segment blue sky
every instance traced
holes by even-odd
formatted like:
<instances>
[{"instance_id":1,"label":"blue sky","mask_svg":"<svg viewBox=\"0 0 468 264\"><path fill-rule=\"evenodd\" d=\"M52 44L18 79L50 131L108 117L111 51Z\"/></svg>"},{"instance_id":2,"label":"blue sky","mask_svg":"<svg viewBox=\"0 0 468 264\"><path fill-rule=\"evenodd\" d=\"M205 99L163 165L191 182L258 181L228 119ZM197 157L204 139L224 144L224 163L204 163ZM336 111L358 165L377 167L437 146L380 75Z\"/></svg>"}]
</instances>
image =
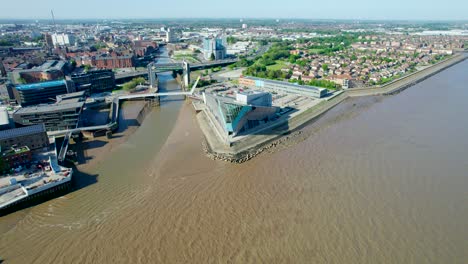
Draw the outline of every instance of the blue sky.
<instances>
[{"instance_id":1,"label":"blue sky","mask_svg":"<svg viewBox=\"0 0 468 264\"><path fill-rule=\"evenodd\" d=\"M57 19L80 18L211 18L296 18L319 19L388 19L421 20L468 20L468 0L447 0L443 1L425 0L335 0L287 0L283 1L275 0L176 0L86 0L73 1L55 0L2 0L0 7L0 18L50 18L50 10L53 9Z\"/></svg>"}]
</instances>

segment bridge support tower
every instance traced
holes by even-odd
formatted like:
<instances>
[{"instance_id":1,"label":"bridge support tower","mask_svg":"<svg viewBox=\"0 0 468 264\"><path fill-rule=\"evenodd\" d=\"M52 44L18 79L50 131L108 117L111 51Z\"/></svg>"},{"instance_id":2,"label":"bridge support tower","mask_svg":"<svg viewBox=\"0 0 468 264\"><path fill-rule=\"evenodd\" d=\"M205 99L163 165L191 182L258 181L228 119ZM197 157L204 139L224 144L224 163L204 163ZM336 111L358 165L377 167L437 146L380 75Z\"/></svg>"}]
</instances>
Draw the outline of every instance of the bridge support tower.
<instances>
[{"instance_id":1,"label":"bridge support tower","mask_svg":"<svg viewBox=\"0 0 468 264\"><path fill-rule=\"evenodd\" d=\"M190 83L190 64L185 61L183 61L183 79L184 85L187 89L191 88L189 87Z\"/></svg>"}]
</instances>

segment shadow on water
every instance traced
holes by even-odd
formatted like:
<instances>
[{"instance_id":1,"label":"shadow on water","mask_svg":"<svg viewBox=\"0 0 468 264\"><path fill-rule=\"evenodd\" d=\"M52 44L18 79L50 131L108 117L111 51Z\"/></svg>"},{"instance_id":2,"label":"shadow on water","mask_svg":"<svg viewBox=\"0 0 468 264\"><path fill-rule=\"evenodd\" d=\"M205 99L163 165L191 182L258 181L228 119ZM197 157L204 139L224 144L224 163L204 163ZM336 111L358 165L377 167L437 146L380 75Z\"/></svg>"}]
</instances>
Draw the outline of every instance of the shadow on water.
<instances>
[{"instance_id":1,"label":"shadow on water","mask_svg":"<svg viewBox=\"0 0 468 264\"><path fill-rule=\"evenodd\" d=\"M165 103L174 102L182 102L186 100L183 98L166 97L161 97L161 102L160 102L161 104Z\"/></svg>"},{"instance_id":2,"label":"shadow on water","mask_svg":"<svg viewBox=\"0 0 468 264\"><path fill-rule=\"evenodd\" d=\"M86 142L85 145L86 143L86 148L87 150L91 149L95 149L103 147L108 143L107 141L99 140L100 139L96 139L91 142Z\"/></svg>"},{"instance_id":3,"label":"shadow on water","mask_svg":"<svg viewBox=\"0 0 468 264\"><path fill-rule=\"evenodd\" d=\"M98 182L98 174L90 174L80 171L75 167L73 167L74 173L72 180L71 188L71 192L79 190L87 187Z\"/></svg>"}]
</instances>

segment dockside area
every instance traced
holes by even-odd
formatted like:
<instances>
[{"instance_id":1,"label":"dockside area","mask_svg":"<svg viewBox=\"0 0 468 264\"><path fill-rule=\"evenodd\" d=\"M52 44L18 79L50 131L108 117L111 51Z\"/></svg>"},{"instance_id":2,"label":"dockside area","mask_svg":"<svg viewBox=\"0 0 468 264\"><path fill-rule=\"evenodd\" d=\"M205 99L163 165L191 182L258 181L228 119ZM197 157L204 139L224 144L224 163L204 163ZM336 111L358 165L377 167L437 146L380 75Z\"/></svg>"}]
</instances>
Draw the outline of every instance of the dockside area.
<instances>
[{"instance_id":1,"label":"dockside area","mask_svg":"<svg viewBox=\"0 0 468 264\"><path fill-rule=\"evenodd\" d=\"M13 210L17 206L27 201L70 187L71 181L73 174L73 169L59 165L57 158L57 152L55 144L55 139L51 138L48 145L31 153L30 160L11 170L7 175L0 177L0 215Z\"/></svg>"}]
</instances>

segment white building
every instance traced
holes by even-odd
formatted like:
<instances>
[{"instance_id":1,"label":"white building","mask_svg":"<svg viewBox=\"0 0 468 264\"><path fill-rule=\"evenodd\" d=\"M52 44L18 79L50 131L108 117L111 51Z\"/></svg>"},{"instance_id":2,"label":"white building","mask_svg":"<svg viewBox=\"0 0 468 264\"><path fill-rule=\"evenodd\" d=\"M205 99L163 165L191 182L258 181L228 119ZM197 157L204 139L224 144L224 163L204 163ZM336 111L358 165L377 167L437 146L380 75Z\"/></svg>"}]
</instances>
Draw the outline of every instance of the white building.
<instances>
[{"instance_id":1,"label":"white building","mask_svg":"<svg viewBox=\"0 0 468 264\"><path fill-rule=\"evenodd\" d=\"M244 91L242 92L238 92L236 95L236 101L242 104L247 105L266 106L271 107L272 105L272 96L271 94L267 92L251 91Z\"/></svg>"},{"instance_id":2,"label":"white building","mask_svg":"<svg viewBox=\"0 0 468 264\"><path fill-rule=\"evenodd\" d=\"M166 42L169 43L176 42L177 40L177 39L175 34L169 27L166 32Z\"/></svg>"},{"instance_id":3,"label":"white building","mask_svg":"<svg viewBox=\"0 0 468 264\"><path fill-rule=\"evenodd\" d=\"M67 46L74 45L75 43L75 39L73 35L63 33L59 34L55 33L50 37L52 37L52 41L54 46Z\"/></svg>"}]
</instances>

